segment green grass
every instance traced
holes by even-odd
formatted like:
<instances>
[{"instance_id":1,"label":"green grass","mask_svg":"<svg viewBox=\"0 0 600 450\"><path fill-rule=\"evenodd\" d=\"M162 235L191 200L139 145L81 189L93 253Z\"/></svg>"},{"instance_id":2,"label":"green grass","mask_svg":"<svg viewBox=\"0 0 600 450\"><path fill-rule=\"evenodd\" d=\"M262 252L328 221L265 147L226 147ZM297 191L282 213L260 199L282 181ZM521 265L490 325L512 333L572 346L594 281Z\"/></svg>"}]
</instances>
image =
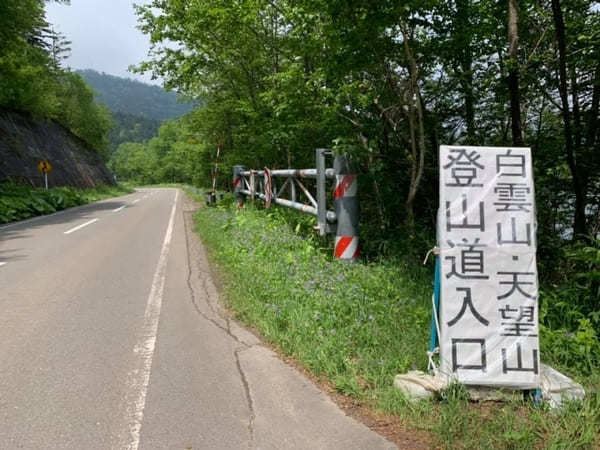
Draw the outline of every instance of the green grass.
<instances>
[{"instance_id":1,"label":"green grass","mask_svg":"<svg viewBox=\"0 0 600 450\"><path fill-rule=\"evenodd\" d=\"M132 192L132 189L121 186L101 186L89 189L82 189L67 187L59 187L46 190L42 188L35 188L3 182L0 186L0 223L7 223L41 215L50 214L60 210L93 202L103 199L117 196Z\"/></svg>"},{"instance_id":2,"label":"green grass","mask_svg":"<svg viewBox=\"0 0 600 450\"><path fill-rule=\"evenodd\" d=\"M344 264L332 260L330 243L310 234L312 219L283 209L260 210L249 207L236 213L231 197L220 206L200 210L196 217L197 229L223 275L226 301L239 319L258 330L265 339L317 375L328 379L338 391L352 396L376 409L395 415L409 428L431 432L434 446L445 448L505 448L514 449L547 448L600 448L598 433L600 429L600 376L597 369L588 375L563 368L559 361L548 360L585 385L588 395L584 402L570 405L561 414L536 408L528 401L522 400L496 405L469 404L462 386L453 386L439 399L414 403L408 401L392 386L394 375L413 369L426 370L432 277L431 268L423 270L419 263L402 258L374 263Z\"/></svg>"}]
</instances>

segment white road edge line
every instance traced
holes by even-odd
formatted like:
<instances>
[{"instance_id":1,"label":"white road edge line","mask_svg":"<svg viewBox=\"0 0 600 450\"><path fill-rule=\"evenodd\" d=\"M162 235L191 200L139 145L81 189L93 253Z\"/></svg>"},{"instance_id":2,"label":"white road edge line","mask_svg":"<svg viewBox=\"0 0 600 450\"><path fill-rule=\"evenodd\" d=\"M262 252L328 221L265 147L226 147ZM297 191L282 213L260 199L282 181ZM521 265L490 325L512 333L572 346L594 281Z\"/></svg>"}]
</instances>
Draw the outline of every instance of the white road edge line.
<instances>
[{"instance_id":1,"label":"white road edge line","mask_svg":"<svg viewBox=\"0 0 600 450\"><path fill-rule=\"evenodd\" d=\"M124 209L124 207L125 209L127 205L124 205L120 207L113 210L113 212L118 212Z\"/></svg>"},{"instance_id":2,"label":"white road edge line","mask_svg":"<svg viewBox=\"0 0 600 450\"><path fill-rule=\"evenodd\" d=\"M6 265L8 263L6 262L0 262L0 266Z\"/></svg>"},{"instance_id":3,"label":"white road edge line","mask_svg":"<svg viewBox=\"0 0 600 450\"><path fill-rule=\"evenodd\" d=\"M142 199L136 199L131 203L134 204L135 204L141 200Z\"/></svg>"},{"instance_id":4,"label":"white road edge line","mask_svg":"<svg viewBox=\"0 0 600 450\"><path fill-rule=\"evenodd\" d=\"M166 275L166 268L172 235L179 190L176 194L172 208L159 259L153 279L151 289L146 306L143 325L139 340L134 348L134 355L136 359L135 370L128 373L127 385L130 390L126 395L126 418L130 436L125 444L118 447L130 450L137 450L140 442L140 435L143 419L146 398L156 341Z\"/></svg>"},{"instance_id":5,"label":"white road edge line","mask_svg":"<svg viewBox=\"0 0 600 450\"><path fill-rule=\"evenodd\" d=\"M96 218L89 221L75 227L69 230L64 232L65 235L67 235L76 231L77 231L82 228L98 221L100 219Z\"/></svg>"}]
</instances>

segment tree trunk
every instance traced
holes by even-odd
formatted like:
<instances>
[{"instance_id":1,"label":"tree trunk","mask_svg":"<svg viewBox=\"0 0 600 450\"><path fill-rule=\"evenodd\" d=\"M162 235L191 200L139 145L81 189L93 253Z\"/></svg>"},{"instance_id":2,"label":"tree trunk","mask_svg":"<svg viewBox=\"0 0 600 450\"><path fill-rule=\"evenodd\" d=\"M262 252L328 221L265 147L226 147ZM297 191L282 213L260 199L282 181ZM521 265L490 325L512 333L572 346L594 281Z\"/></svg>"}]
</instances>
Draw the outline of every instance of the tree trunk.
<instances>
[{"instance_id":1,"label":"tree trunk","mask_svg":"<svg viewBox=\"0 0 600 450\"><path fill-rule=\"evenodd\" d=\"M598 62L595 71L594 80L594 84L592 92L592 97L590 109L588 113L587 120L586 146L593 152L594 147L598 136L599 120L600 94L600 49L597 53L597 60Z\"/></svg>"},{"instance_id":2,"label":"tree trunk","mask_svg":"<svg viewBox=\"0 0 600 450\"><path fill-rule=\"evenodd\" d=\"M508 26L509 56L508 67L509 71L508 78L508 84L510 99L511 128L512 134L512 144L515 146L523 146L523 135L521 125L521 112L520 103L519 80L518 47L518 0L509 0L508 9Z\"/></svg>"},{"instance_id":3,"label":"tree trunk","mask_svg":"<svg viewBox=\"0 0 600 450\"><path fill-rule=\"evenodd\" d=\"M418 80L418 72L416 60L409 45L409 34L406 28L406 24L402 23L402 29L405 53L409 64L410 86L408 104L408 115L411 138L411 178L408 196L406 202L407 216L406 223L408 227L414 228L414 203L423 175L425 160L425 136L424 127L423 110Z\"/></svg>"},{"instance_id":4,"label":"tree trunk","mask_svg":"<svg viewBox=\"0 0 600 450\"><path fill-rule=\"evenodd\" d=\"M467 144L476 144L475 127L475 96L473 90L473 54L471 42L471 0L456 0L456 32L457 34L456 41L458 53L460 75L459 78L460 87L464 98L465 116L465 121L467 132Z\"/></svg>"},{"instance_id":5,"label":"tree trunk","mask_svg":"<svg viewBox=\"0 0 600 450\"><path fill-rule=\"evenodd\" d=\"M571 173L575 198L575 210L573 227L574 235L574 239L582 239L587 233L587 228L585 212L587 202L584 181L576 160L573 137L570 108L568 99L567 76L567 56L566 45L565 26L560 3L560 0L552 0L552 9L558 47L559 53L559 90L562 106L562 113L567 161Z\"/></svg>"}]
</instances>

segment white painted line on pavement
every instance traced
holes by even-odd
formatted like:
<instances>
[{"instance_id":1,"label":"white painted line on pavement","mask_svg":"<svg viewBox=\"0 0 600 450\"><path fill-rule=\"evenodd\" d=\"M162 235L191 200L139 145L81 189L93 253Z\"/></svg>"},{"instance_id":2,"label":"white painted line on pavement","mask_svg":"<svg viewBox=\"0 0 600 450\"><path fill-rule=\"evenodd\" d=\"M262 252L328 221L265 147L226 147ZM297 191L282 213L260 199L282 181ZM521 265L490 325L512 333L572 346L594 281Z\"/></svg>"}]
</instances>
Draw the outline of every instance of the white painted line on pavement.
<instances>
[{"instance_id":1,"label":"white painted line on pavement","mask_svg":"<svg viewBox=\"0 0 600 450\"><path fill-rule=\"evenodd\" d=\"M98 221L100 219L96 218L91 220L73 228L69 230L64 232L64 234L69 234L74 232L77 231L82 228Z\"/></svg>"},{"instance_id":2,"label":"white painted line on pavement","mask_svg":"<svg viewBox=\"0 0 600 450\"><path fill-rule=\"evenodd\" d=\"M8 263L4 262L0 262L0 266L6 265Z\"/></svg>"},{"instance_id":3,"label":"white painted line on pavement","mask_svg":"<svg viewBox=\"0 0 600 450\"><path fill-rule=\"evenodd\" d=\"M120 207L113 210L113 212L118 212L124 209L125 207L126 209L126 205L124 205Z\"/></svg>"},{"instance_id":4,"label":"white painted line on pavement","mask_svg":"<svg viewBox=\"0 0 600 450\"><path fill-rule=\"evenodd\" d=\"M142 199L137 199L132 202L134 204L135 204L141 200Z\"/></svg>"},{"instance_id":5,"label":"white painted line on pavement","mask_svg":"<svg viewBox=\"0 0 600 450\"><path fill-rule=\"evenodd\" d=\"M171 240L178 197L178 191L176 193L162 247L152 284L145 311L144 322L138 341L134 348L135 370L129 372L126 386L130 389L126 394L126 403L125 408L127 425L129 432L128 442L124 442L118 447L130 450L137 450L140 442L140 433L142 425L147 391L150 377L160 315L166 275L166 269Z\"/></svg>"}]
</instances>

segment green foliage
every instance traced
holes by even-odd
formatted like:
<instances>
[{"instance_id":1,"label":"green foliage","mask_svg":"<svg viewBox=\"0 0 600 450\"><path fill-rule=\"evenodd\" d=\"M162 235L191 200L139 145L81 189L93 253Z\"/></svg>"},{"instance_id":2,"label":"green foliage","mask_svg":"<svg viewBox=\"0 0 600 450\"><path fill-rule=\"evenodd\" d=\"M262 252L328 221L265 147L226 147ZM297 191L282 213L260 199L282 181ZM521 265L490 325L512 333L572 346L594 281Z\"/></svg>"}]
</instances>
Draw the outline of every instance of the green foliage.
<instances>
[{"instance_id":1,"label":"green foliage","mask_svg":"<svg viewBox=\"0 0 600 450\"><path fill-rule=\"evenodd\" d=\"M57 35L48 29L49 25L45 19L44 2L39 0L9 0L3 3L0 12L0 39L0 108L23 110L41 116L56 120L84 140L101 155L106 155L108 148L108 133L112 126L110 116L105 107L94 104L92 91L85 83L81 77L60 68L61 55L67 50L59 47L67 42L60 43ZM53 40L51 45L46 40Z\"/></svg>"},{"instance_id":2,"label":"green foliage","mask_svg":"<svg viewBox=\"0 0 600 450\"><path fill-rule=\"evenodd\" d=\"M57 102L56 109L49 115L71 130L75 134L83 139L93 148L104 156L108 156L108 134L113 126L112 119L108 110L105 106L94 103L94 98L92 90L79 75L72 73L65 73L60 76L60 81L57 87Z\"/></svg>"},{"instance_id":3,"label":"green foliage","mask_svg":"<svg viewBox=\"0 0 600 450\"><path fill-rule=\"evenodd\" d=\"M76 71L94 90L97 96L96 101L106 105L111 112L137 116L157 122L177 118L191 111L197 105L190 102L185 102L183 98L172 92L167 92L161 87L147 84L137 81L107 74L88 69Z\"/></svg>"},{"instance_id":4,"label":"green foliage","mask_svg":"<svg viewBox=\"0 0 600 450\"><path fill-rule=\"evenodd\" d=\"M554 363L573 375L580 373L587 374L600 370L600 306L598 302L600 295L600 239L591 239L588 244L579 243L557 253L558 265L561 269L560 277L542 286L540 315L542 352Z\"/></svg>"},{"instance_id":5,"label":"green foliage","mask_svg":"<svg viewBox=\"0 0 600 450\"><path fill-rule=\"evenodd\" d=\"M314 148L325 147L350 154L360 173L361 231L364 255L371 261L400 254L412 257L413 267L435 243L436 216L438 209L438 149L440 144L511 145L511 103L515 87L508 82L509 74L518 71L522 131L526 145L532 148L535 169L542 317L548 336L576 336L588 322L598 337L598 281L590 259L571 240L578 210L585 210L583 226L597 234L600 229L600 119L599 115L600 83L600 11L586 2L567 0L518 2L519 49L509 56L507 29L508 3L470 0L401 2L388 0L363 4L324 0L270 2L261 0L237 3L201 0L190 3L155 1L137 8L141 27L154 44L153 58L137 68L163 77L169 87L204 101L203 107L189 116L189 130L198 138L198 168L204 184L208 184L211 155L222 142L224 167L242 164L252 168L314 167ZM560 38L552 4L564 11L566 32L569 118L565 118L557 75L561 64L556 54ZM593 345L591 350L572 354L586 373L594 368ZM565 147L569 139L574 142L576 165ZM231 173L226 170L219 181L222 187L230 184ZM416 125L422 115L422 133Z\"/></svg>"},{"instance_id":6,"label":"green foliage","mask_svg":"<svg viewBox=\"0 0 600 450\"><path fill-rule=\"evenodd\" d=\"M256 325L269 341L278 343L286 354L298 357L316 373L328 375L341 392L360 394L366 385L375 388L386 386L395 373L416 368L423 369L426 362L420 344L427 339L429 319L429 294L418 287L425 280L413 277L414 273L401 263L362 265L342 264L331 261L329 244L314 237L308 239L305 233L310 227L302 216L278 209L267 212L249 209L234 215L224 207L220 207L198 214L197 219L202 235L217 251L219 260L226 265L228 274L237 274L230 279L231 302L240 317Z\"/></svg>"},{"instance_id":7,"label":"green foliage","mask_svg":"<svg viewBox=\"0 0 600 450\"><path fill-rule=\"evenodd\" d=\"M120 179L133 181L143 184L168 183L185 183L195 185L200 185L206 170L210 165L206 158L208 154L203 152L204 146L198 143L191 126L192 116L186 116L176 121L167 121L159 128L157 136L143 143L127 142L120 145L112 156L108 164Z\"/></svg>"},{"instance_id":8,"label":"green foliage","mask_svg":"<svg viewBox=\"0 0 600 450\"><path fill-rule=\"evenodd\" d=\"M7 223L24 219L35 216L49 214L71 207L85 204L105 198L120 195L130 192L132 190L120 187L104 186L91 189L80 189L64 187L58 187L47 190L8 183L2 183L0 187L0 223Z\"/></svg>"},{"instance_id":9,"label":"green foliage","mask_svg":"<svg viewBox=\"0 0 600 450\"><path fill-rule=\"evenodd\" d=\"M250 205L238 212L231 196L214 208L204 208L196 214L197 229L222 271L227 304L242 321L257 329L268 341L312 371L330 381L337 390L400 417L403 423L411 428L433 433L433 447L451 449L509 448L514 449L547 448L598 448L600 420L600 370L577 366L570 369L586 387L587 395L583 402L569 404L560 413L534 407L530 401L518 398L503 404L472 405L468 402L465 387L455 383L441 394L441 401L411 402L392 386L394 375L414 369L425 370L427 337L429 331L431 278L427 270L416 270L412 255L370 263L344 264L331 259L331 243L316 236L310 231L311 221L304 215L281 209L259 210ZM573 338L573 344L581 349L565 349L571 360L562 360L564 365L574 361L581 365L588 354L594 365L596 338L588 323L581 323L580 329ZM560 351L563 342L554 341L542 329L542 359L553 363L561 360L550 348Z\"/></svg>"},{"instance_id":10,"label":"green foliage","mask_svg":"<svg viewBox=\"0 0 600 450\"><path fill-rule=\"evenodd\" d=\"M120 145L126 142L142 143L149 140L157 135L161 122L155 119L150 119L143 116L130 114L121 112L113 112L112 115L115 126L110 136L110 146L112 151L116 150Z\"/></svg>"}]
</instances>

